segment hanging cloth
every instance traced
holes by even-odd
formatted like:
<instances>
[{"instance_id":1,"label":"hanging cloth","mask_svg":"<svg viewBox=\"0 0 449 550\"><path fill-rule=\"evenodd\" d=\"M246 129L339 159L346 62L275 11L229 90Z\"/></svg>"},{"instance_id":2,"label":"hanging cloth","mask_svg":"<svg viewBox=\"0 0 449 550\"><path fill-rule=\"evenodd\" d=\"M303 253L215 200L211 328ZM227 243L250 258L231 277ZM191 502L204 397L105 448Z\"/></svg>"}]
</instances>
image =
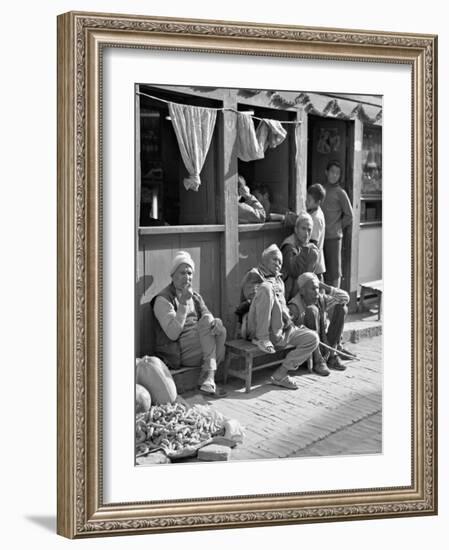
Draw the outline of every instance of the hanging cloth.
<instances>
[{"instance_id":1,"label":"hanging cloth","mask_svg":"<svg viewBox=\"0 0 449 550\"><path fill-rule=\"evenodd\" d=\"M287 132L283 127L280 121L269 119L262 119L255 131L252 115L247 113L237 113L237 157L246 162L264 158L267 147L274 148L281 144L287 136Z\"/></svg>"},{"instance_id":2,"label":"hanging cloth","mask_svg":"<svg viewBox=\"0 0 449 550\"><path fill-rule=\"evenodd\" d=\"M261 147L257 138L253 120L251 114L238 112L237 115L237 157L246 162L264 158L264 149Z\"/></svg>"},{"instance_id":3,"label":"hanging cloth","mask_svg":"<svg viewBox=\"0 0 449 550\"><path fill-rule=\"evenodd\" d=\"M203 166L211 141L215 125L216 117L216 110L180 104L169 103L169 112L176 135L182 158L189 175L184 181L184 185L187 190L191 189L197 191L201 183L199 176Z\"/></svg>"},{"instance_id":4,"label":"hanging cloth","mask_svg":"<svg viewBox=\"0 0 449 550\"><path fill-rule=\"evenodd\" d=\"M287 131L283 127L280 121L276 120L268 119L263 119L259 124L256 132L256 136L260 146L263 150L265 152L268 147L275 148L282 143L285 139L287 135Z\"/></svg>"}]
</instances>

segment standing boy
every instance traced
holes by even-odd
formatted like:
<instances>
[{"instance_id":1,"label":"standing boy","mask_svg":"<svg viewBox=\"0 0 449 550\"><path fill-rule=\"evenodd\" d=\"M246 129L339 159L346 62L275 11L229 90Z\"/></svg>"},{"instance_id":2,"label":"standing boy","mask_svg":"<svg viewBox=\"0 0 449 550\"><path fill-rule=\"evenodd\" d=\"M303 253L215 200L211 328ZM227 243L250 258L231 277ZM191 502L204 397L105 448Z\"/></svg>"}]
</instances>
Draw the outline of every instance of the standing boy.
<instances>
[{"instance_id":1,"label":"standing boy","mask_svg":"<svg viewBox=\"0 0 449 550\"><path fill-rule=\"evenodd\" d=\"M313 225L310 241L313 244L317 246L319 253L317 264L315 268L315 273L321 282L323 279L323 275L326 271L323 251L325 234L325 218L321 206L326 196L326 192L324 188L321 184L317 183L310 186L307 190L307 196L306 201L307 211L310 215L312 217Z\"/></svg>"},{"instance_id":2,"label":"standing boy","mask_svg":"<svg viewBox=\"0 0 449 550\"><path fill-rule=\"evenodd\" d=\"M353 213L349 197L340 185L340 180L342 172L341 166L339 162L333 160L328 163L325 173L326 177L326 182L324 186L326 194L322 207L325 219L324 259L325 257L326 270L324 278L326 283L334 287L339 288L342 274L341 265L342 261L341 257L342 247L343 229L352 225Z\"/></svg>"}]
</instances>

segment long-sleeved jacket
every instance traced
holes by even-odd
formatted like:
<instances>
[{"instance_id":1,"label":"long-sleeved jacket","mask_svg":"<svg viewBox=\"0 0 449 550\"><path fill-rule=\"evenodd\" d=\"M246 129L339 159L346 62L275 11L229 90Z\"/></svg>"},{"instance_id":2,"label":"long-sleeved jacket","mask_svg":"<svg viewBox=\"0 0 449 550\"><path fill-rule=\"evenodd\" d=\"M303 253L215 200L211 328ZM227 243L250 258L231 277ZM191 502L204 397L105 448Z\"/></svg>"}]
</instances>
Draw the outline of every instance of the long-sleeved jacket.
<instances>
[{"instance_id":1,"label":"long-sleeved jacket","mask_svg":"<svg viewBox=\"0 0 449 550\"><path fill-rule=\"evenodd\" d=\"M247 199L243 201L238 203L238 223L261 223L265 222L266 218L266 213L264 208L254 195L250 195Z\"/></svg>"},{"instance_id":2,"label":"long-sleeved jacket","mask_svg":"<svg viewBox=\"0 0 449 550\"><path fill-rule=\"evenodd\" d=\"M290 320L290 316L285 297L285 286L281 274L275 275L267 271L263 264L259 264L259 266L253 268L247 272L242 281L241 287L240 304L236 311L237 315L241 318L249 310L249 306L259 287L263 283L270 283L274 291L283 312L284 323L289 324Z\"/></svg>"},{"instance_id":3,"label":"long-sleeved jacket","mask_svg":"<svg viewBox=\"0 0 449 550\"><path fill-rule=\"evenodd\" d=\"M308 272L314 272L318 261L319 252L316 246L312 244L302 245L299 242L294 233L282 241L281 250L283 257L283 261L282 272L285 285L285 294L287 302L297 291L296 279L303 273Z\"/></svg>"},{"instance_id":4,"label":"long-sleeved jacket","mask_svg":"<svg viewBox=\"0 0 449 550\"><path fill-rule=\"evenodd\" d=\"M351 225L353 220L353 210L348 196L344 190L337 184L325 184L326 196L323 202L322 207L325 219L325 239L342 238L344 228Z\"/></svg>"}]
</instances>

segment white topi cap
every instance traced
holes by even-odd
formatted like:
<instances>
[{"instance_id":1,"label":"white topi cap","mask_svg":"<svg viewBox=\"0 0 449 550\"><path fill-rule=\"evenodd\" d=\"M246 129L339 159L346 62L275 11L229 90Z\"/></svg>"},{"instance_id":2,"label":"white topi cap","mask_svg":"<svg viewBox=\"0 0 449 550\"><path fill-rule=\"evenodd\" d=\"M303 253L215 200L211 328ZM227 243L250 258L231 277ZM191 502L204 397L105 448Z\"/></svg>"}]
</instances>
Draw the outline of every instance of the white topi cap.
<instances>
[{"instance_id":1,"label":"white topi cap","mask_svg":"<svg viewBox=\"0 0 449 550\"><path fill-rule=\"evenodd\" d=\"M279 248L276 244L271 244L271 245L264 249L262 253L262 259L264 259L276 253L277 254L282 254Z\"/></svg>"},{"instance_id":2,"label":"white topi cap","mask_svg":"<svg viewBox=\"0 0 449 550\"><path fill-rule=\"evenodd\" d=\"M185 264L189 265L194 271L195 267L194 262L193 260L189 253L185 251L180 251L179 250L173 259L170 271L170 275L174 275L173 274L181 264Z\"/></svg>"},{"instance_id":3,"label":"white topi cap","mask_svg":"<svg viewBox=\"0 0 449 550\"><path fill-rule=\"evenodd\" d=\"M297 278L297 284L299 289L301 289L310 281L317 281L319 282L317 275L311 272L306 272L302 274Z\"/></svg>"}]
</instances>

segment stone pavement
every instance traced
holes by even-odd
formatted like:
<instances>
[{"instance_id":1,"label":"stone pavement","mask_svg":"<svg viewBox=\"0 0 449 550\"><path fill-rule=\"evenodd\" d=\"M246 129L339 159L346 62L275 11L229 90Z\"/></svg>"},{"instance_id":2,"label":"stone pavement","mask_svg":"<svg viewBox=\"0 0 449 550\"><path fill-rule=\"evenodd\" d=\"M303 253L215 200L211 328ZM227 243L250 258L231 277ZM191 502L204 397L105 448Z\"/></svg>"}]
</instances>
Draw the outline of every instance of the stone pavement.
<instances>
[{"instance_id":1,"label":"stone pavement","mask_svg":"<svg viewBox=\"0 0 449 550\"><path fill-rule=\"evenodd\" d=\"M382 446L382 413L378 412L356 421L352 424L342 428L326 436L322 439L300 450L299 453L294 453L289 456L325 456L365 454L373 454L381 452Z\"/></svg>"},{"instance_id":2,"label":"stone pavement","mask_svg":"<svg viewBox=\"0 0 449 550\"><path fill-rule=\"evenodd\" d=\"M358 343L346 343L345 347L356 354L362 360L346 362L347 370L342 372L334 371L327 377L321 377L304 369L296 372L294 377L299 386L298 390L287 390L270 384L269 379L275 367L270 367L254 373L251 393L245 393L242 381L230 377L226 389L230 392L225 399L211 400L194 392L184 393L183 398L190 404L207 403L227 417L237 419L245 429L244 442L232 450L231 460L249 460L287 457L335 455L340 454L370 454L382 452L382 336L361 339Z\"/></svg>"},{"instance_id":3,"label":"stone pavement","mask_svg":"<svg viewBox=\"0 0 449 550\"><path fill-rule=\"evenodd\" d=\"M361 338L369 338L381 335L383 323L377 319L377 311L366 310L362 312L357 312L348 314L345 321L345 325L343 335L343 340L346 342L358 343Z\"/></svg>"}]
</instances>

